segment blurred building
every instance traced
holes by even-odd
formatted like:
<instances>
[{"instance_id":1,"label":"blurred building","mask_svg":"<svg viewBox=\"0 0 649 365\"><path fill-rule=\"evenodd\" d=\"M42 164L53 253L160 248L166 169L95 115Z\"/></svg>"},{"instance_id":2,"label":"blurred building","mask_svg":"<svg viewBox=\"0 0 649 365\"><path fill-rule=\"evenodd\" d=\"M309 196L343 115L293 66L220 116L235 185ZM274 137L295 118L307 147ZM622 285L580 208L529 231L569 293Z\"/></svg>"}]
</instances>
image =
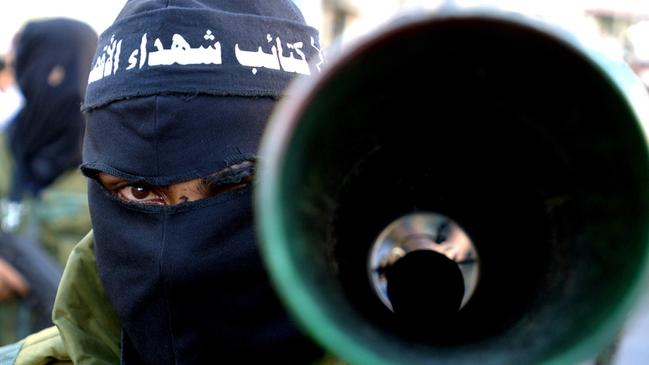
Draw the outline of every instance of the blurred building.
<instances>
[{"instance_id":1,"label":"blurred building","mask_svg":"<svg viewBox=\"0 0 649 365\"><path fill-rule=\"evenodd\" d=\"M591 44L595 44L600 50L615 58L624 58L649 87L649 1L627 0L575 0L569 1L535 0L522 1L514 0L381 0L380 2L372 0L293 0L301 7L309 23L320 30L322 44L325 49L335 46L342 46L348 41L362 35L388 21L399 14L420 9L434 10L444 6L470 7L475 6L490 6L524 13L545 19L585 38L590 38Z\"/></svg>"},{"instance_id":2,"label":"blurred building","mask_svg":"<svg viewBox=\"0 0 649 365\"><path fill-rule=\"evenodd\" d=\"M598 23L603 34L615 40L618 44L625 60L632 68L649 88L649 2L639 1L620 1L595 1L586 8L586 13L594 18Z\"/></svg>"}]
</instances>

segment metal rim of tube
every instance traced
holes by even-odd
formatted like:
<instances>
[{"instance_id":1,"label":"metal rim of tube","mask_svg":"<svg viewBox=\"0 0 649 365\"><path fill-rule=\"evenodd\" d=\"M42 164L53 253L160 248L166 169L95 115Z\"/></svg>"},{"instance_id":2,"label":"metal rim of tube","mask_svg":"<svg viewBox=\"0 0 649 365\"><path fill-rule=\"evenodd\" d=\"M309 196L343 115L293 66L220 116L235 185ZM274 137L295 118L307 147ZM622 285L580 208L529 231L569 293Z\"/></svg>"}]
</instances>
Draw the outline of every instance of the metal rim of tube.
<instances>
[{"instance_id":1,"label":"metal rim of tube","mask_svg":"<svg viewBox=\"0 0 649 365\"><path fill-rule=\"evenodd\" d=\"M649 103L644 86L634 77L629 67L621 62L614 62L586 46L570 35L537 20L518 14L491 9L452 9L438 14L420 14L386 28L382 31L359 39L344 52L329 55L329 66L319 77L311 79L305 78L298 79L290 86L293 97L286 100L274 113L261 145L260 154L264 159L259 170L259 182L256 187L256 218L260 228L261 251L270 271L272 279L281 297L305 328L326 347L352 363L371 363L379 365L392 365L390 361L363 347L358 338L344 331L329 317L309 294L308 283L303 281L297 266L291 259L291 244L304 237L288 236L284 228L292 223L286 222L282 210L281 197L283 161L290 138L295 129L304 104L309 101L336 71L359 53L381 40L384 35L402 26L414 26L438 19L475 18L515 24L546 35L575 51L607 75L611 86L623 94L643 128L646 141L649 128ZM592 354L594 348L601 348L611 340L624 321L628 312L640 296L649 280L649 265L645 265L630 285L624 297L619 298L618 304L606 319L590 335L574 345L555 354L547 363L552 364L574 363ZM642 262L649 263L649 249Z\"/></svg>"}]
</instances>

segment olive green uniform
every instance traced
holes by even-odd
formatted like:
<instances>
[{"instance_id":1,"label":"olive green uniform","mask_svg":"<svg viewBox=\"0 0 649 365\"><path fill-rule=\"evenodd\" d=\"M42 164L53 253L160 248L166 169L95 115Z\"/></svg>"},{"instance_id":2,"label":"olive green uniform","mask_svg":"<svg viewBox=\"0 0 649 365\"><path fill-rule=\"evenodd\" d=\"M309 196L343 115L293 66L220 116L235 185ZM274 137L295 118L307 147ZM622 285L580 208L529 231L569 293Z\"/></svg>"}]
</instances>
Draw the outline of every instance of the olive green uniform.
<instances>
[{"instance_id":1,"label":"olive green uniform","mask_svg":"<svg viewBox=\"0 0 649 365\"><path fill-rule=\"evenodd\" d=\"M53 319L56 327L52 327L30 336L16 344L0 348L0 365L28 365L61 364L120 364L120 322L109 303L103 286L98 276L93 248L93 238L91 232L73 249L65 269L54 306ZM317 363L320 365L341 365L343 364L329 355Z\"/></svg>"},{"instance_id":2,"label":"olive green uniform","mask_svg":"<svg viewBox=\"0 0 649 365\"><path fill-rule=\"evenodd\" d=\"M5 360L7 364L61 364L65 363L84 364L119 364L120 343L120 324L108 302L102 285L99 280L96 270L92 237L90 233L73 249L62 278L53 311L53 319L56 326L32 335L12 347L4 347L0 349L0 361Z\"/></svg>"},{"instance_id":3,"label":"olive green uniform","mask_svg":"<svg viewBox=\"0 0 649 365\"><path fill-rule=\"evenodd\" d=\"M40 199L26 199L23 203L26 208L26 214L21 225L19 234L23 234L32 227L36 227L38 234L38 240L51 256L63 267L72 249L87 233L91 228L87 199L87 180L78 169L72 169L62 175L43 191ZM15 342L28 333L30 314L22 308L19 301L14 300L0 304L0 345ZM0 134L0 172L0 196L7 196L10 184L11 159L7 147L6 135Z\"/></svg>"}]
</instances>

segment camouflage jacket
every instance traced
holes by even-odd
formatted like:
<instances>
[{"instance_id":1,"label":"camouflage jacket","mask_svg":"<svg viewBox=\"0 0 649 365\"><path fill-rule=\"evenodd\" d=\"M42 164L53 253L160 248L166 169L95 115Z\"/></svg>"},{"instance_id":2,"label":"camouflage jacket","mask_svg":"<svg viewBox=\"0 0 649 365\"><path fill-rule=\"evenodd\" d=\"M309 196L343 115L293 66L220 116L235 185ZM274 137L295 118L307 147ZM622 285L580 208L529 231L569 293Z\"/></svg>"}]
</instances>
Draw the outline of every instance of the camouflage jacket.
<instances>
[{"instance_id":1,"label":"camouflage jacket","mask_svg":"<svg viewBox=\"0 0 649 365\"><path fill-rule=\"evenodd\" d=\"M43 191L39 199L26 199L23 203L26 212L20 228L19 234L27 234L35 238L50 255L63 267L73 247L87 234L91 227L87 198L87 184L86 179L78 169L71 169L62 175ZM0 345L14 342L29 333L30 319L27 307L22 304L20 299L0 304ZM6 139L4 134L0 134L0 171L0 198L8 194L11 166L11 160L6 145Z\"/></svg>"},{"instance_id":2,"label":"camouflage jacket","mask_svg":"<svg viewBox=\"0 0 649 365\"><path fill-rule=\"evenodd\" d=\"M56 327L52 327L30 336L16 344L0 348L0 365L8 364L25 365L64 364L120 364L120 324L108 301L96 270L92 233L90 233L72 250L61 281L54 306L53 319Z\"/></svg>"},{"instance_id":3,"label":"camouflage jacket","mask_svg":"<svg viewBox=\"0 0 649 365\"><path fill-rule=\"evenodd\" d=\"M18 343L0 348L0 365L47 365L60 364L103 365L120 363L120 323L108 300L103 286L98 276L93 248L94 245L92 231L73 249L65 269L54 306L53 319L56 327L52 327L30 336ZM345 365L330 354L312 365Z\"/></svg>"}]
</instances>

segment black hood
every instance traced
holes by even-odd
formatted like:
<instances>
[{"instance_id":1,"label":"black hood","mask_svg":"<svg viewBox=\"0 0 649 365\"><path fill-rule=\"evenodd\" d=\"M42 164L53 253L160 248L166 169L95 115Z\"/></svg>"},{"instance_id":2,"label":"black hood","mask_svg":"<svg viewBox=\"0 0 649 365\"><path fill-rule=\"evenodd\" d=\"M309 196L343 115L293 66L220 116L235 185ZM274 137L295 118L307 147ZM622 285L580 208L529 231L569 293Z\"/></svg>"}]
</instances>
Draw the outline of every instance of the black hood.
<instances>
[{"instance_id":1,"label":"black hood","mask_svg":"<svg viewBox=\"0 0 649 365\"><path fill-rule=\"evenodd\" d=\"M84 105L87 121L82 169L90 178L99 172L155 186L164 186L196 178L204 178L247 161L254 164L260 138L275 104L293 77L318 72L318 68L306 61L320 54L316 30L306 25L292 1L129 1L112 26L101 35ZM322 351L298 330L276 296L259 255L253 221L251 187L173 206L142 205L121 200L96 181L90 180L89 197L99 275L122 324L122 364L169 364L254 363L261 362L291 364L308 363Z\"/></svg>"},{"instance_id":2,"label":"black hood","mask_svg":"<svg viewBox=\"0 0 649 365\"><path fill-rule=\"evenodd\" d=\"M11 195L14 200L19 200L25 191L37 194L65 171L78 166L81 161L81 147L84 123L80 108L84 96L93 53L97 43L97 35L87 24L74 20L60 18L27 23L16 40L15 49L15 64L16 80L25 99L24 105L11 124L8 131L11 149L15 162L15 168Z\"/></svg>"}]
</instances>

